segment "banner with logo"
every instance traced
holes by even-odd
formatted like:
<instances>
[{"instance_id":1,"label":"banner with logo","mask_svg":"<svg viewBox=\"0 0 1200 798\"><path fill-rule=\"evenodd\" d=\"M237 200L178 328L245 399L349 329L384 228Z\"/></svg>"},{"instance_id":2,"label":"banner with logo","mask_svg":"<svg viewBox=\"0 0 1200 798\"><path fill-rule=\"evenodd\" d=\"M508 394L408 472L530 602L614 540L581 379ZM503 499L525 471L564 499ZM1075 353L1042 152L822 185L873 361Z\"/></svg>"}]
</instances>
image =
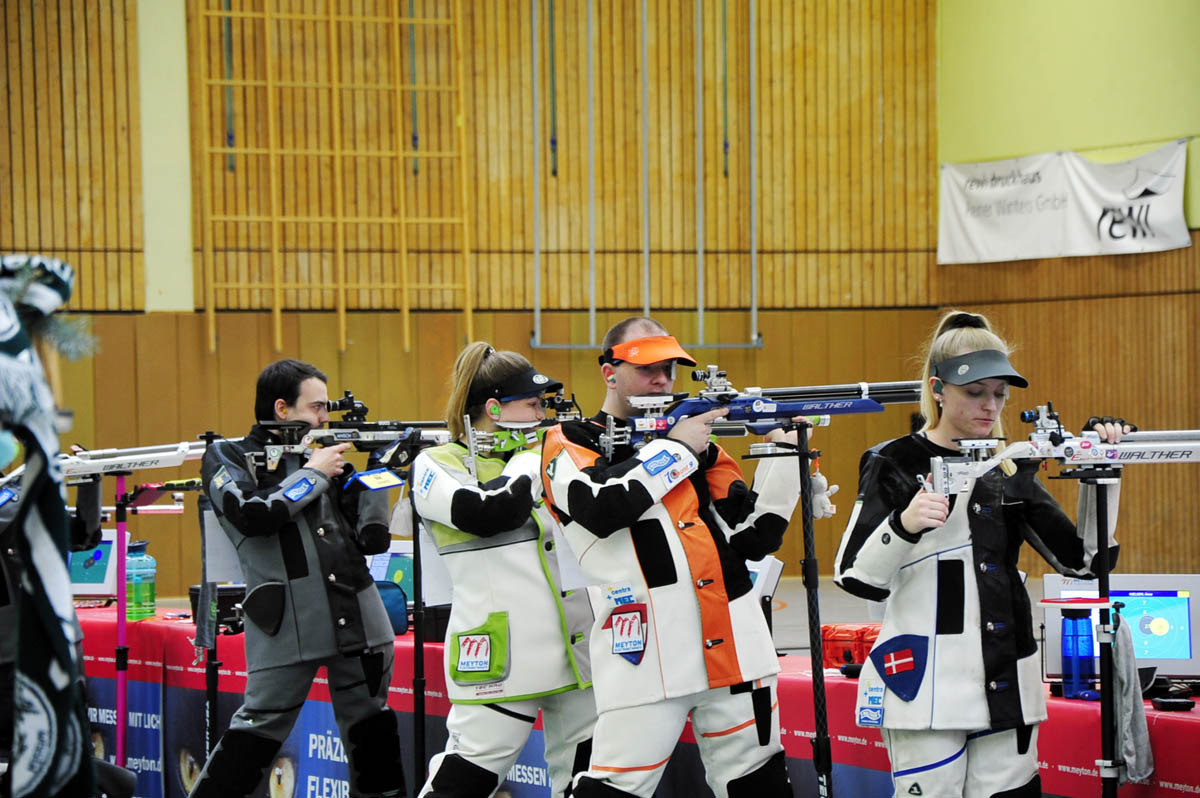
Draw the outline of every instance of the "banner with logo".
<instances>
[{"instance_id":1,"label":"banner with logo","mask_svg":"<svg viewBox=\"0 0 1200 798\"><path fill-rule=\"evenodd\" d=\"M1179 139L1135 159L1114 163L1094 163L1073 152L1049 153L999 161L941 165L938 264L1005 261L1024 259L1151 252L1190 246L1190 239L1183 208L1187 140Z\"/></svg>"}]
</instances>

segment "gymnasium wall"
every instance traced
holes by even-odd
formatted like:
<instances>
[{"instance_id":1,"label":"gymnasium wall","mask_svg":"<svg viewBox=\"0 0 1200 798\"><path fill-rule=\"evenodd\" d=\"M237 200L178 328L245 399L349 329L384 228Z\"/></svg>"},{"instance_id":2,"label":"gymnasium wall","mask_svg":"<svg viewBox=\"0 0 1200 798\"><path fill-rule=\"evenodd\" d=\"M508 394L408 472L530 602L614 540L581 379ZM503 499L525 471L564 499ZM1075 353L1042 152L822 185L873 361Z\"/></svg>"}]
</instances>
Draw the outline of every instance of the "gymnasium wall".
<instances>
[{"instance_id":1,"label":"gymnasium wall","mask_svg":"<svg viewBox=\"0 0 1200 798\"><path fill-rule=\"evenodd\" d=\"M868 3L760 1L752 32L748 4L702 0L702 146L697 147L695 4L648 2L646 64L641 60L639 0L597 1L591 27L594 78L597 304L602 308L641 307L642 241L641 124L648 123L651 303L656 309L696 307L697 161L703 161L704 306L736 310L750 305L750 37L757 39L757 132L760 304L771 308L928 306L933 304L934 192L934 2L891 1ZM385 153L410 139L413 97L378 89L338 92L339 114L333 114L331 80L379 86L399 71L405 81L444 84L453 78L453 48L440 28L388 24L391 3L342 3L339 13L364 20L335 24L337 54L331 54L330 23L317 19L266 24L250 17L224 21L203 15L217 0L188 0L195 191L210 172L213 217L260 216L270 206L268 149L287 150L276 162L283 213L284 280L335 282L335 224L301 221L316 216L395 217L402 200L409 213L445 218L461 211L452 165L445 160L402 161ZM528 0L464 3L466 117L474 306L481 309L533 308L533 202L541 204L543 307L587 308L589 231L587 24L585 2L555 2L552 74L549 4L539 3L539 139L533 139L531 10ZM216 280L263 284L270 281L270 225L221 221L212 225ZM346 224L346 282L397 281L397 228L390 223ZM411 227L416 281L458 275L457 234L450 228ZM420 94L416 107L421 151L453 147L453 104L447 94ZM276 53L271 80L305 85L278 89L277 140L269 140L264 87L209 84L204 118L201 80L267 79L267 45ZM331 187L335 123L350 149L378 154L345 159L345 203L335 208ZM270 291L235 288L216 292L218 308L269 308ZM283 304L296 309L334 308L334 291L288 288ZM396 291L350 291L349 308L398 307ZM451 291L418 291L414 308L456 307ZM326 14L324 0L280 0L274 10ZM417 16L446 16L449 0L419 0ZM205 202L197 195L193 222L199 266ZM264 151L248 155L225 152L227 142ZM551 123L557 140L557 176L551 174ZM648 76L648 107L641 104L642 67ZM541 158L540 180L533 184L533 147ZM196 268L196 296L202 301L201 269ZM234 2L233 8L259 9L261 4Z\"/></svg>"},{"instance_id":2,"label":"gymnasium wall","mask_svg":"<svg viewBox=\"0 0 1200 798\"><path fill-rule=\"evenodd\" d=\"M999 47L989 37L1015 42L1021 17L1040 18L1027 3L983 8L966 0L862 2L759 0L757 7L759 274L762 350L710 350L699 357L723 365L737 386L890 380L915 377L914 355L941 307L962 306L987 312L1017 348L1014 361L1035 387L1015 392L1007 428L1016 435L1015 411L1050 398L1075 430L1090 413L1118 412L1147 428L1200 427L1188 382L1200 367L1196 343L1198 248L1138 256L936 267L936 162L1012 156L1025 150L1131 144L1130 121L1147 118L1145 98L1130 89L1109 94L1096 138L1049 135L1033 116L1008 115L1006 124L969 116L965 98L1001 91L1006 73L1027 87L1060 86L1040 108L1092 113L1085 74L1063 70L1064 82L1045 80L1064 64L1038 59L1035 45ZM115 0L83 4L37 0L4 6L7 93L0 93L9 147L0 147L0 250L58 254L80 267L80 287L71 307L91 314L103 351L65 370L78 427L62 440L93 446L130 446L188 439L210 427L230 436L245 432L254 377L265 362L287 355L314 360L331 375L331 391L352 388L378 418L435 418L440 412L446 374L463 337L453 297L431 291L417 296L416 345L402 351L394 292L351 291L347 352L338 352L333 292L292 290L285 298L284 351L272 352L267 292L248 287L218 292L218 351L207 352L203 315L135 312L144 306L142 177L139 132L150 103L139 104L136 2ZM468 151L477 337L530 354L533 246L530 9L527 1L464 2ZM706 341L744 341L749 327L749 4L729 3L724 36L718 0L702 0L704 147ZM695 185L694 4L648 0L652 305L682 340L695 339ZM586 341L588 217L585 3L558 1L555 32L558 176L550 176L547 2L539 5L542 275L545 341ZM596 94L598 329L641 306L640 0L602 0L592 24ZM264 145L261 92L237 90L227 116L225 87L213 87L208 118L199 117L198 47L216 72L224 69L223 25L196 22L217 0L187 0L190 85L175 88L192 98L191 168L194 218L170 227L197 256L202 225L199 168L212 169L215 207L242 213L263 207L263 160L200 155L225 140ZM1200 511L1200 466L1129 468L1121 515L1124 570L1198 571L1200 547L1187 525ZM846 418L817 433L824 471L841 486L838 520L817 523L820 562L826 572L853 499L858 454L868 445L907 430L909 408L893 408L878 417ZM438 212L454 207L443 167L354 163L345 213L393 214L401 187L415 207ZM161 563L163 593L177 593L199 577L198 544L191 514L185 519L135 519ZM282 66L298 82L327 80L331 63L321 20L275 28ZM411 101L388 107L376 94L373 102L342 106L344 129L365 149L411 135ZM328 158L295 155L278 161L289 214L330 210ZM1200 8L1150 1L1121 41L1129 63L1160 57L1155 31L1194 30ZM287 272L299 281L333 279L330 224L284 224ZM223 226L216 247L225 280L261 281L267 266L265 225ZM328 91L290 92L276 147L319 148L328 136ZM385 279L395 270L395 239L381 223L347 236L347 281ZM538 350L533 361L567 383L589 412L600 402L592 352ZM346 23L339 35L345 51L410 64L406 30L396 51L382 30ZM244 17L230 24L240 37L229 55L235 68L263 69L257 32ZM425 277L450 269L452 242L425 233L414 240ZM450 121L445 99L420 107L421 147L435 147ZM1080 59L1108 40L1054 17L1060 44ZM417 47L416 79L438 79L450 68L445 46ZM1174 103L1180 111L1146 136L1187 135L1194 104ZM340 4L345 14L369 17L391 8L365 0ZM193 269L167 278L193 282L198 307L204 299L200 256ZM326 13L319 0L273 0L272 7ZM354 59L338 68L364 82L384 78ZM797 574L799 534L791 534L781 556ZM417 13L443 13L447 0L417 1ZM728 107L729 177L725 177L722 137ZM1112 18L1120 6L1103 0L1096 17ZM264 0L234 1L231 7L260 11ZM1068 504L1074 487L1048 483ZM723 45L728 48L728 102L723 83ZM1022 566L1041 574L1041 561L1027 556Z\"/></svg>"},{"instance_id":3,"label":"gymnasium wall","mask_svg":"<svg viewBox=\"0 0 1200 798\"><path fill-rule=\"evenodd\" d=\"M78 280L72 307L79 310L138 311L144 307L142 189L136 0L3 2L0 17L6 47L0 62L0 141L8 143L0 148L0 252L38 252L59 257L77 266Z\"/></svg>"}]
</instances>

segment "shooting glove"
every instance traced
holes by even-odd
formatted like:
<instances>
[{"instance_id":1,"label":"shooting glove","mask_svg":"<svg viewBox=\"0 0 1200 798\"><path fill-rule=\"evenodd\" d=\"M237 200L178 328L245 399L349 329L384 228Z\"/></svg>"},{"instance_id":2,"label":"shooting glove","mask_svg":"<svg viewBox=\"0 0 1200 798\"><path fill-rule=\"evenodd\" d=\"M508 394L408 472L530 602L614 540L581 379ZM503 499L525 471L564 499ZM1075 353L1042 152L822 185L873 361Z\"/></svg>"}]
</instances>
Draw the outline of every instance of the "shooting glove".
<instances>
[{"instance_id":1,"label":"shooting glove","mask_svg":"<svg viewBox=\"0 0 1200 798\"><path fill-rule=\"evenodd\" d=\"M1128 422L1123 418L1108 416L1101 417L1091 416L1085 424L1085 430L1091 430L1096 424L1112 424L1122 426L1128 425L1131 432L1136 432L1139 428L1134 424Z\"/></svg>"}]
</instances>

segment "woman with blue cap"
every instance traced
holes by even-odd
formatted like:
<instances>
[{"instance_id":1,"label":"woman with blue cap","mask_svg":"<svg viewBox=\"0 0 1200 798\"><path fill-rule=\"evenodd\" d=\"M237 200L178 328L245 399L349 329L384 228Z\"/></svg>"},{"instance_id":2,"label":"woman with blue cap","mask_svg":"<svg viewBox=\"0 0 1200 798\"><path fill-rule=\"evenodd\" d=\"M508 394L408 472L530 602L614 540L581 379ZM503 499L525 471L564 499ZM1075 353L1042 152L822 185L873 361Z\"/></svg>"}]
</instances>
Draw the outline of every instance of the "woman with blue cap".
<instances>
[{"instance_id":1,"label":"woman with blue cap","mask_svg":"<svg viewBox=\"0 0 1200 798\"><path fill-rule=\"evenodd\" d=\"M860 674L856 718L858 726L879 728L887 746L897 795L1024 798L1041 795L1036 745L1038 724L1048 716L1028 595L1017 567L1020 546L1027 540L1059 573L1091 578L1097 542L1094 486L1081 485L1077 527L1035 477L1040 460L1007 461L979 479L953 502L921 487L933 457L961 457L960 439L1003 438L1001 414L1011 389L1029 386L1008 360L1009 348L981 315L951 311L938 324L924 358L921 408L926 424L919 432L873 446L861 458L858 499L840 544L835 563L835 582L854 595L887 603L881 632ZM1130 429L1120 420L1107 419L1093 426L1102 439L1114 442ZM1110 487L1108 519L1115 519L1118 489ZM1118 551L1109 528L1105 537L1113 564Z\"/></svg>"}]
</instances>

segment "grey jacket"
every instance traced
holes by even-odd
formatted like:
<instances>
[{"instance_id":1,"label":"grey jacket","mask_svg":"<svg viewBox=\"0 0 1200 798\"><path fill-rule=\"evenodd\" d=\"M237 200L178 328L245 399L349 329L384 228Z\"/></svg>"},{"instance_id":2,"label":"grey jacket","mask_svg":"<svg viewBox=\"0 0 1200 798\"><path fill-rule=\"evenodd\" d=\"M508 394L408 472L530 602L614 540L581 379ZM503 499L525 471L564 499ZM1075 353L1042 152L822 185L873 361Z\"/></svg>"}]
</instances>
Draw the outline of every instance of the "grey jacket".
<instances>
[{"instance_id":1,"label":"grey jacket","mask_svg":"<svg viewBox=\"0 0 1200 798\"><path fill-rule=\"evenodd\" d=\"M354 656L395 639L386 612L363 556L388 550L388 492L366 490L346 474L332 480L321 472L304 467L302 455L285 454L275 471L254 468L250 455L271 441L271 433L257 424L245 438L235 441L219 441L209 448L202 461L201 478L221 525L236 549L246 580L245 650L249 672L300 662L319 660L336 655Z\"/></svg>"}]
</instances>

